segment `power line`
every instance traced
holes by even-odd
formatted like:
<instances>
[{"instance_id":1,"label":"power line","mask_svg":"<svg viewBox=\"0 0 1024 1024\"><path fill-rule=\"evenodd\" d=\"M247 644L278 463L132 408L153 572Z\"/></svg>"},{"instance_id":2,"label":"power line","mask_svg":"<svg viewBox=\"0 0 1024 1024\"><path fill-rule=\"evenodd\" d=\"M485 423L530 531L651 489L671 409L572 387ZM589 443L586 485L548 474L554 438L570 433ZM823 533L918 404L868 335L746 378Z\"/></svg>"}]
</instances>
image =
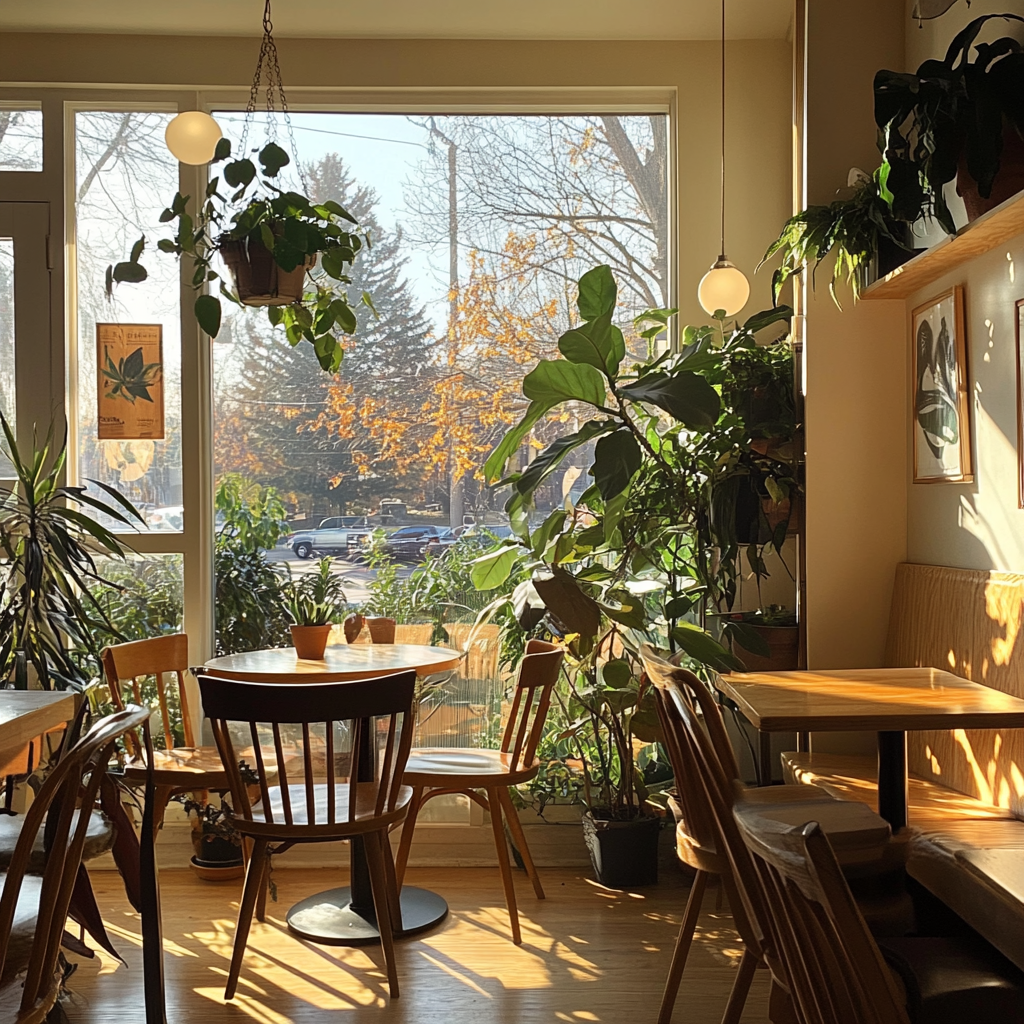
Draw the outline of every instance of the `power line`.
<instances>
[{"instance_id":1,"label":"power line","mask_svg":"<svg viewBox=\"0 0 1024 1024\"><path fill-rule=\"evenodd\" d=\"M429 149L426 144L405 140L342 132L299 125L294 125L295 130L304 131L334 136L400 144ZM223 120L233 123L243 123L244 119L221 116Z\"/></svg>"}]
</instances>

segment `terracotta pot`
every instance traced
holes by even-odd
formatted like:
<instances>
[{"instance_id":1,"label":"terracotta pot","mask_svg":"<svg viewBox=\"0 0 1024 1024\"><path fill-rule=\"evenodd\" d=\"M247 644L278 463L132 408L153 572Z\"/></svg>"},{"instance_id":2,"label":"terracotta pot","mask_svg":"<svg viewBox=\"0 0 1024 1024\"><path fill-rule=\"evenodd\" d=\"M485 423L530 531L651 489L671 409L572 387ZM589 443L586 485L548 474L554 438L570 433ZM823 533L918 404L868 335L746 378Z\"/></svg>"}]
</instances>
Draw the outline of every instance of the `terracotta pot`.
<instances>
[{"instance_id":1,"label":"terracotta pot","mask_svg":"<svg viewBox=\"0 0 1024 1024\"><path fill-rule=\"evenodd\" d=\"M325 625L305 626L292 625L290 629L294 646L297 656L301 660L309 660L318 661L323 660L329 635L333 626L329 623Z\"/></svg>"},{"instance_id":2,"label":"terracotta pot","mask_svg":"<svg viewBox=\"0 0 1024 1024\"><path fill-rule=\"evenodd\" d=\"M396 633L396 623L394 619L385 617L367 617L365 621L369 629L372 643L377 644L394 644Z\"/></svg>"},{"instance_id":3,"label":"terracotta pot","mask_svg":"<svg viewBox=\"0 0 1024 1024\"><path fill-rule=\"evenodd\" d=\"M364 627L365 620L362 615L353 613L345 618L343 625L343 630L347 643L351 644L355 642Z\"/></svg>"},{"instance_id":4,"label":"terracotta pot","mask_svg":"<svg viewBox=\"0 0 1024 1024\"><path fill-rule=\"evenodd\" d=\"M772 653L767 657L749 652L736 640L737 653L744 663L748 672L759 672L796 670L798 666L799 652L799 626L770 626L759 624L749 624L767 643Z\"/></svg>"},{"instance_id":5,"label":"terracotta pot","mask_svg":"<svg viewBox=\"0 0 1024 1024\"><path fill-rule=\"evenodd\" d=\"M958 168L956 192L964 199L969 223L1024 189L1024 142L1013 126L1004 119L1003 148L1000 158L1000 167L993 183L991 194L987 199L979 195L977 185L967 169L966 152L961 152Z\"/></svg>"},{"instance_id":6,"label":"terracotta pot","mask_svg":"<svg viewBox=\"0 0 1024 1024\"><path fill-rule=\"evenodd\" d=\"M289 271L285 271L277 265L271 252L258 239L249 238L239 240L221 241L220 252L234 279L237 293L242 304L253 306L280 306L292 304L302 298L307 267L312 266L312 262Z\"/></svg>"}]
</instances>

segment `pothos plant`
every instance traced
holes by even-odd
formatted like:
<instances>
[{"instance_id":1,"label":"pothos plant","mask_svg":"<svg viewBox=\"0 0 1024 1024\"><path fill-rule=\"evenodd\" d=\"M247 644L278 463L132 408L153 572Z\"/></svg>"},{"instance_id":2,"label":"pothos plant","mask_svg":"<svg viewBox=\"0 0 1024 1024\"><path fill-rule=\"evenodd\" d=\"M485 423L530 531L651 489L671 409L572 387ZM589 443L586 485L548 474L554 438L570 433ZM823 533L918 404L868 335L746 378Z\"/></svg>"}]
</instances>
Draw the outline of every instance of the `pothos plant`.
<instances>
[{"instance_id":1,"label":"pothos plant","mask_svg":"<svg viewBox=\"0 0 1024 1024\"><path fill-rule=\"evenodd\" d=\"M237 293L226 286L213 262L225 243L244 242L248 248L264 246L282 272L307 268L309 289L294 304L266 306L271 325L282 327L292 347L304 340L312 344L321 367L332 374L339 370L344 354L340 335L354 334L358 323L345 287L351 283L349 269L368 240L349 211L333 200L315 202L300 193L280 188L274 181L292 160L282 148L271 141L258 152L255 162L246 156L231 161L231 141L220 139L211 165L226 161L222 174L209 180L201 204L192 204L192 197L177 193L160 217L161 223L176 223L175 233L156 242L158 250L191 261L193 288L198 292L193 309L200 327L211 337L217 337L222 323L221 298L242 306ZM144 237L135 242L128 259L107 268L106 285L109 295L115 283L144 281L149 274L141 262L146 242ZM372 298L364 292L359 302L373 310ZM203 290L216 285L219 295ZM319 257L319 272L312 271Z\"/></svg>"},{"instance_id":2,"label":"pothos plant","mask_svg":"<svg viewBox=\"0 0 1024 1024\"><path fill-rule=\"evenodd\" d=\"M506 506L515 537L477 559L473 580L481 590L496 587L513 571L530 573L513 591L511 602L521 629L545 628L562 637L566 650L566 687L561 688L564 755L581 763L591 803L597 798L613 818L633 816L645 798L643 771L633 756L634 739L650 744L657 739L656 712L641 678L635 652L644 641L684 652L699 667L726 670L743 667L728 647L733 638L754 653L767 653L764 642L746 622L719 619L717 636L705 628L707 614L732 608L743 554L754 576L765 576L764 547L782 551L789 511L799 488L791 459L795 428L788 343L758 346L756 335L791 315L784 307L758 314L742 324L684 328L680 352L650 353L645 362L627 363L624 333L612 324L617 290L608 266L587 272L579 281L579 325L560 337L561 359L541 361L524 379L523 390L530 403L525 415L497 446L484 467L488 481L511 490ZM574 455L589 453L589 472L594 482L576 503L554 509L537 524L536 504L546 481ZM548 445L526 468L503 475L534 423L555 412L582 425ZM653 310L638 317L637 332L651 343L665 330L675 310Z\"/></svg>"}]
</instances>

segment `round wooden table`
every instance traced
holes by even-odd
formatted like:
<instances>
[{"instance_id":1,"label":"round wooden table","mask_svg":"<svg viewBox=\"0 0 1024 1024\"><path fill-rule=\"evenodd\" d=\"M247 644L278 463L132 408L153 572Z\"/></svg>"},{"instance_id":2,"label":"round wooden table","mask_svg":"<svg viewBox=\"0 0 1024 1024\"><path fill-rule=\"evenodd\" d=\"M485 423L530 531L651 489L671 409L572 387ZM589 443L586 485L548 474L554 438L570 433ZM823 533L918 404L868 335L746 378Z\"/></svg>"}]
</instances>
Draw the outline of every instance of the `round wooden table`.
<instances>
[{"instance_id":1,"label":"round wooden table","mask_svg":"<svg viewBox=\"0 0 1024 1024\"><path fill-rule=\"evenodd\" d=\"M461 652L446 648L411 644L347 645L328 646L323 661L299 660L293 647L222 656L208 660L203 671L211 675L253 682L296 683L341 682L378 677L412 669L421 677L455 669L463 658ZM321 892L294 905L287 913L288 929L305 939L322 944L355 945L380 941L362 837L352 837L350 885ZM401 935L407 936L429 929L445 918L449 909L443 898L428 890L404 885L400 894L402 921ZM375 768L369 761L358 769L368 775Z\"/></svg>"}]
</instances>

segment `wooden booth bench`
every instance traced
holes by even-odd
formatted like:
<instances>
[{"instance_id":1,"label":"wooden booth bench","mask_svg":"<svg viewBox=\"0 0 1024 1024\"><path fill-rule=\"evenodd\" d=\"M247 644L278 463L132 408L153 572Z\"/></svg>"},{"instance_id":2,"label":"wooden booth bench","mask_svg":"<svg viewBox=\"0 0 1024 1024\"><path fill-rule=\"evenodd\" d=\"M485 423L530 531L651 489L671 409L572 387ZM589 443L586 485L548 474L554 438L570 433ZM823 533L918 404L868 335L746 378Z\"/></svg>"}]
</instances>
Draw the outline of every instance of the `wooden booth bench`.
<instances>
[{"instance_id":1,"label":"wooden booth bench","mask_svg":"<svg viewBox=\"0 0 1024 1024\"><path fill-rule=\"evenodd\" d=\"M909 805L909 873L1024 970L1024 730L952 730L908 733ZM1018 697L1024 697L1024 575L904 563L897 567L886 652L886 667L926 666L943 669ZM877 802L877 765L873 757L800 752L782 754L785 781L814 783L843 798Z\"/></svg>"}]
</instances>

